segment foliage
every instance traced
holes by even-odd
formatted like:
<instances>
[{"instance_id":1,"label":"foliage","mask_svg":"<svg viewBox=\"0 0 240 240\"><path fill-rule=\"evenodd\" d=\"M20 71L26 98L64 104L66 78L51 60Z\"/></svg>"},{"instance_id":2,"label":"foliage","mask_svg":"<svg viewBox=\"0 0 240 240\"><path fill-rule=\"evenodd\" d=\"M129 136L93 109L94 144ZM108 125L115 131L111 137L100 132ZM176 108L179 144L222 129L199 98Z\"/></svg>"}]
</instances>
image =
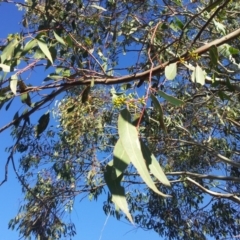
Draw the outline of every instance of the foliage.
<instances>
[{"instance_id":1,"label":"foliage","mask_svg":"<svg viewBox=\"0 0 240 240\"><path fill-rule=\"evenodd\" d=\"M109 190L109 194L104 205L104 211L119 218L123 216L121 212L131 221L146 229L152 229L168 239L206 239L209 235L218 238L236 237L240 233L239 216L240 195L239 163L239 94L240 90L239 81L239 16L240 8L236 1L227 0L193 1L182 0L124 1L112 0L104 1L76 0L64 2L60 0L30 1L15 4L24 12L22 21L23 29L21 33L9 34L1 48L1 58L0 105L1 111L18 108L11 122L1 128L0 133L11 127L14 145L9 147L9 157L6 162L6 170L11 160L15 172L25 194L25 198L17 216L9 222L9 227L18 228L21 236L43 239L59 239L63 236L70 238L76 234L74 224L63 216L72 211L76 197L83 196L96 199ZM43 73L39 82L29 75L37 69ZM15 166L14 153L21 153L21 158L17 161L18 171ZM19 109L19 98L24 107ZM7 171L1 185L7 180ZM37 116L35 121L31 116Z\"/></svg>"}]
</instances>

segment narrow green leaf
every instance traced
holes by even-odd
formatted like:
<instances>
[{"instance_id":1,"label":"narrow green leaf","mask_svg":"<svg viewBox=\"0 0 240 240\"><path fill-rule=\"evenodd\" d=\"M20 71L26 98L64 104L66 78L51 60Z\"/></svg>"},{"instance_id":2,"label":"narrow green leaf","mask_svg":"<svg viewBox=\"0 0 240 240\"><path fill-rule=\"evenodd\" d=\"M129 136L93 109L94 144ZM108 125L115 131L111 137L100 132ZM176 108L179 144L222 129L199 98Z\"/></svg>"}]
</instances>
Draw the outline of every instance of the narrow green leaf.
<instances>
[{"instance_id":1,"label":"narrow green leaf","mask_svg":"<svg viewBox=\"0 0 240 240\"><path fill-rule=\"evenodd\" d=\"M58 42L66 46L66 44L62 38L54 31L55 32L53 32L55 37Z\"/></svg>"},{"instance_id":2,"label":"narrow green leaf","mask_svg":"<svg viewBox=\"0 0 240 240\"><path fill-rule=\"evenodd\" d=\"M210 58L211 62L211 66L216 67L218 64L218 48L215 46L211 46L209 49Z\"/></svg>"},{"instance_id":3,"label":"narrow green leaf","mask_svg":"<svg viewBox=\"0 0 240 240\"><path fill-rule=\"evenodd\" d=\"M47 113L43 114L39 119L38 121L38 125L36 127L36 136L38 137L47 127L50 119L50 115L48 111Z\"/></svg>"},{"instance_id":4,"label":"narrow green leaf","mask_svg":"<svg viewBox=\"0 0 240 240\"><path fill-rule=\"evenodd\" d=\"M7 105L6 104L5 110L7 111L9 108L14 99L13 97Z\"/></svg>"},{"instance_id":5,"label":"narrow green leaf","mask_svg":"<svg viewBox=\"0 0 240 240\"><path fill-rule=\"evenodd\" d=\"M46 42L42 39L38 39L38 41L37 39L38 45L42 51L49 60L53 65L53 62L51 54L49 50Z\"/></svg>"},{"instance_id":6,"label":"narrow green leaf","mask_svg":"<svg viewBox=\"0 0 240 240\"><path fill-rule=\"evenodd\" d=\"M4 64L0 64L0 68L1 68L3 72L10 72L11 71L11 67L8 65Z\"/></svg>"},{"instance_id":7,"label":"narrow green leaf","mask_svg":"<svg viewBox=\"0 0 240 240\"><path fill-rule=\"evenodd\" d=\"M113 166L115 169L115 176L113 176L113 179L115 179L119 177L125 170L129 164L130 162L130 160L127 154L124 149L120 140L118 140L114 148L113 155Z\"/></svg>"},{"instance_id":8,"label":"narrow green leaf","mask_svg":"<svg viewBox=\"0 0 240 240\"><path fill-rule=\"evenodd\" d=\"M4 63L6 59L7 60L8 60L12 58L14 54L14 49L18 46L19 42L17 39L13 39L4 49L1 55L1 62Z\"/></svg>"},{"instance_id":9,"label":"narrow green leaf","mask_svg":"<svg viewBox=\"0 0 240 240\"><path fill-rule=\"evenodd\" d=\"M98 5L93 4L89 6L99 10L106 11L108 11L106 9Z\"/></svg>"},{"instance_id":10,"label":"narrow green leaf","mask_svg":"<svg viewBox=\"0 0 240 240\"><path fill-rule=\"evenodd\" d=\"M15 74L11 76L10 84L10 88L15 95L17 94L17 88L18 80L18 76Z\"/></svg>"},{"instance_id":11,"label":"narrow green leaf","mask_svg":"<svg viewBox=\"0 0 240 240\"><path fill-rule=\"evenodd\" d=\"M55 74L56 73L52 73L48 75L44 80L44 81L55 80L59 80L63 79L63 76Z\"/></svg>"},{"instance_id":12,"label":"narrow green leaf","mask_svg":"<svg viewBox=\"0 0 240 240\"><path fill-rule=\"evenodd\" d=\"M30 41L26 43L23 49L22 54L23 55L24 55L30 51L36 46L37 46L37 40L35 39L31 39Z\"/></svg>"},{"instance_id":13,"label":"narrow green leaf","mask_svg":"<svg viewBox=\"0 0 240 240\"><path fill-rule=\"evenodd\" d=\"M82 103L83 103L87 102L89 98L90 86L89 84L83 91L82 94Z\"/></svg>"},{"instance_id":14,"label":"narrow green leaf","mask_svg":"<svg viewBox=\"0 0 240 240\"><path fill-rule=\"evenodd\" d=\"M163 116L163 111L161 106L159 102L156 97L152 94L150 96L152 100L154 106L158 113L158 115L157 115L160 126L166 133L167 131L164 123Z\"/></svg>"},{"instance_id":15,"label":"narrow green leaf","mask_svg":"<svg viewBox=\"0 0 240 240\"><path fill-rule=\"evenodd\" d=\"M149 173L144 159L141 150L140 142L138 136L138 132L136 128L132 125L131 120L131 116L127 109L123 109L120 113L118 121L118 128L120 139L121 142L124 149L130 160L135 167L142 178L148 186L150 188L155 192L160 195L164 197L169 197L169 196L159 191L155 185Z\"/></svg>"},{"instance_id":16,"label":"narrow green leaf","mask_svg":"<svg viewBox=\"0 0 240 240\"><path fill-rule=\"evenodd\" d=\"M169 181L161 168L159 163L155 157L150 151L148 147L147 147L143 141L140 141L141 145L142 153L148 167L151 173L163 184L167 186L171 186Z\"/></svg>"},{"instance_id":17,"label":"narrow green leaf","mask_svg":"<svg viewBox=\"0 0 240 240\"><path fill-rule=\"evenodd\" d=\"M176 77L177 73L177 63L173 63L165 67L165 75L166 79L171 80L172 80Z\"/></svg>"},{"instance_id":18,"label":"narrow green leaf","mask_svg":"<svg viewBox=\"0 0 240 240\"><path fill-rule=\"evenodd\" d=\"M118 178L114 180L113 181L112 176L113 166L111 166L108 164L104 173L104 178L111 194L112 196L112 200L115 204L117 206L124 212L127 217L128 217L129 221L133 223L133 220L131 214L129 213L127 201L126 200L124 187L121 186L120 181L121 183L121 178Z\"/></svg>"},{"instance_id":19,"label":"narrow green leaf","mask_svg":"<svg viewBox=\"0 0 240 240\"><path fill-rule=\"evenodd\" d=\"M232 55L239 54L240 51L237 49L231 46L229 46L229 51Z\"/></svg>"},{"instance_id":20,"label":"narrow green leaf","mask_svg":"<svg viewBox=\"0 0 240 240\"><path fill-rule=\"evenodd\" d=\"M13 120L17 120L19 118L19 114L18 111L17 111L14 116L13 119ZM16 128L19 126L21 120L19 120L15 122L14 125Z\"/></svg>"},{"instance_id":21,"label":"narrow green leaf","mask_svg":"<svg viewBox=\"0 0 240 240\"><path fill-rule=\"evenodd\" d=\"M179 99L167 94L160 90L156 93L158 93L158 95L162 97L166 100L172 104L176 106L180 106L185 103L183 102L185 101L179 100Z\"/></svg>"},{"instance_id":22,"label":"narrow green leaf","mask_svg":"<svg viewBox=\"0 0 240 240\"><path fill-rule=\"evenodd\" d=\"M31 106L31 99L29 93L24 93L22 94L21 95L21 100L24 104L25 102L30 108Z\"/></svg>"},{"instance_id":23,"label":"narrow green leaf","mask_svg":"<svg viewBox=\"0 0 240 240\"><path fill-rule=\"evenodd\" d=\"M197 64L196 71L195 69L196 73L195 71L196 76L195 74L196 80L196 82L202 84L200 85L204 85L205 83L205 74L201 67L198 65Z\"/></svg>"}]
</instances>

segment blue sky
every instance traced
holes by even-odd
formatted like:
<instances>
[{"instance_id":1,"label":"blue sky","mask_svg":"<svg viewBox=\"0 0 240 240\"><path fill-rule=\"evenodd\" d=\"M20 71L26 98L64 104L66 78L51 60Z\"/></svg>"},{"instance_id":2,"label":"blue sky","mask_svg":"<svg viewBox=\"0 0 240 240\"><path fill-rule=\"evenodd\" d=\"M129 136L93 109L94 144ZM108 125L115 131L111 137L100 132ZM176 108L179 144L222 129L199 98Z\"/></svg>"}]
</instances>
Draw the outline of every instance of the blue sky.
<instances>
[{"instance_id":1,"label":"blue sky","mask_svg":"<svg viewBox=\"0 0 240 240\"><path fill-rule=\"evenodd\" d=\"M74 239L91 240L119 240L121 239L126 240L135 239L142 240L149 239L154 240L160 238L154 231L147 231L137 228L125 221L117 221L115 218L106 216L102 209L102 204L106 197L99 198L98 202L95 201L89 202L87 198L80 202L76 199L75 207L71 215L72 221L76 224L77 234ZM18 239L18 234L16 231L8 230L8 221L16 215L24 195L21 194L21 188L12 169L11 165L9 165L8 181L4 185L0 187L0 227L1 231L0 236L0 240L13 240ZM21 27L19 24L21 21L21 13L13 4L1 3L0 8L0 40L5 39L9 33L14 33L19 31ZM0 166L0 181L3 180L5 163L8 156L4 150L4 149L12 144L12 140L10 135L10 131L4 131L0 136L1 155ZM14 114L20 106L20 101L14 101L12 107L7 111L1 109L0 128L10 121L11 121ZM39 81L42 81L46 74L42 76L38 73ZM19 160L15 156L15 161Z\"/></svg>"}]
</instances>

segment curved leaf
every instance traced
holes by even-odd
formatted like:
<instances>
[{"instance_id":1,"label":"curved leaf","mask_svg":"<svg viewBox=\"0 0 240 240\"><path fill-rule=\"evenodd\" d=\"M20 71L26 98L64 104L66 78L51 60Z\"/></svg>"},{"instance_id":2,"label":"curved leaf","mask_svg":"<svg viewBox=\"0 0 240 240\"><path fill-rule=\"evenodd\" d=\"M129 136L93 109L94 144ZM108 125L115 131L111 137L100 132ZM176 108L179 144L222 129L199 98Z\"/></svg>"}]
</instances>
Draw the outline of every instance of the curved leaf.
<instances>
[{"instance_id":1,"label":"curved leaf","mask_svg":"<svg viewBox=\"0 0 240 240\"><path fill-rule=\"evenodd\" d=\"M131 122L131 116L127 109L123 109L120 113L118 121L118 129L120 137L120 140L124 149L130 160L135 167L142 178L148 186L150 188L155 192L160 195L164 197L171 197L168 195L164 194L158 190L153 181L149 173L144 159L141 150L140 142L138 137L138 133L136 127L133 126Z\"/></svg>"},{"instance_id":2,"label":"curved leaf","mask_svg":"<svg viewBox=\"0 0 240 240\"><path fill-rule=\"evenodd\" d=\"M112 200L126 215L128 217L129 221L133 223L133 220L131 214L129 213L127 201L126 200L124 187L121 186L120 181L121 183L121 178L114 179L112 178L113 166L109 166L112 164L108 164L104 173L104 178L109 189L112 195Z\"/></svg>"},{"instance_id":3,"label":"curved leaf","mask_svg":"<svg viewBox=\"0 0 240 240\"><path fill-rule=\"evenodd\" d=\"M15 95L17 94L17 90L18 78L16 74L15 74L11 76L10 84L10 88Z\"/></svg>"},{"instance_id":4,"label":"curved leaf","mask_svg":"<svg viewBox=\"0 0 240 240\"><path fill-rule=\"evenodd\" d=\"M6 72L10 72L11 70L11 66L4 64L0 64L0 69L1 67L2 71Z\"/></svg>"},{"instance_id":5,"label":"curved leaf","mask_svg":"<svg viewBox=\"0 0 240 240\"><path fill-rule=\"evenodd\" d=\"M158 93L158 95L162 97L166 100L172 104L176 106L180 106L185 103L184 102L184 101L178 99L163 92L164 91L159 90Z\"/></svg>"},{"instance_id":6,"label":"curved leaf","mask_svg":"<svg viewBox=\"0 0 240 240\"><path fill-rule=\"evenodd\" d=\"M196 80L196 82L201 84L202 85L206 84L205 83L205 79L206 77L204 72L200 66L198 64L195 70L196 72L195 71L196 76L195 74Z\"/></svg>"},{"instance_id":7,"label":"curved leaf","mask_svg":"<svg viewBox=\"0 0 240 240\"><path fill-rule=\"evenodd\" d=\"M36 127L36 136L38 137L47 127L49 122L50 116L49 112L46 113L40 117L38 121L38 125Z\"/></svg>"},{"instance_id":8,"label":"curved leaf","mask_svg":"<svg viewBox=\"0 0 240 240\"><path fill-rule=\"evenodd\" d=\"M22 94L21 95L21 100L24 104L25 102L30 108L31 106L31 99L29 93L24 93Z\"/></svg>"},{"instance_id":9,"label":"curved leaf","mask_svg":"<svg viewBox=\"0 0 240 240\"><path fill-rule=\"evenodd\" d=\"M18 46L19 42L19 40L15 39L13 39L4 49L1 55L1 62L4 63L6 59L7 60L8 60L13 57L14 53L14 49Z\"/></svg>"},{"instance_id":10,"label":"curved leaf","mask_svg":"<svg viewBox=\"0 0 240 240\"><path fill-rule=\"evenodd\" d=\"M124 171L126 169L130 162L130 160L127 154L124 149L120 140L118 140L114 148L113 155L113 166L115 169L115 174L114 178L118 178Z\"/></svg>"},{"instance_id":11,"label":"curved leaf","mask_svg":"<svg viewBox=\"0 0 240 240\"><path fill-rule=\"evenodd\" d=\"M161 168L159 163L155 157L150 151L148 147L147 147L143 141L140 141L141 145L142 153L148 167L151 173L162 183L167 186L171 186L169 181Z\"/></svg>"},{"instance_id":12,"label":"curved leaf","mask_svg":"<svg viewBox=\"0 0 240 240\"><path fill-rule=\"evenodd\" d=\"M176 77L177 73L177 63L173 63L165 67L165 76L168 80L172 80Z\"/></svg>"},{"instance_id":13,"label":"curved leaf","mask_svg":"<svg viewBox=\"0 0 240 240\"><path fill-rule=\"evenodd\" d=\"M55 37L58 42L64 45L66 45L66 44L62 38L54 31L53 32Z\"/></svg>"},{"instance_id":14,"label":"curved leaf","mask_svg":"<svg viewBox=\"0 0 240 240\"><path fill-rule=\"evenodd\" d=\"M38 41L37 39L38 45L44 54L49 60L53 65L53 62L51 54L49 50L46 42L42 39L38 39Z\"/></svg>"},{"instance_id":15,"label":"curved leaf","mask_svg":"<svg viewBox=\"0 0 240 240\"><path fill-rule=\"evenodd\" d=\"M158 118L160 126L165 132L167 132L163 119L163 111L161 106L157 98L152 94L150 96L152 100L153 104L155 108L158 112Z\"/></svg>"}]
</instances>

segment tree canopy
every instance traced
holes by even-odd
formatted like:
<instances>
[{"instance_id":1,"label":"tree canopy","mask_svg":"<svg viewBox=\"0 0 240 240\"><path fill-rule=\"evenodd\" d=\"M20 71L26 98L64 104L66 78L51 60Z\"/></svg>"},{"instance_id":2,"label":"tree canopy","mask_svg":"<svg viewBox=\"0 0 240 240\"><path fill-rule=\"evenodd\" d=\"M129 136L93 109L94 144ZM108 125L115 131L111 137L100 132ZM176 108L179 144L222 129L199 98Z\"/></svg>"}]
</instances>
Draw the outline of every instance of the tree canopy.
<instances>
[{"instance_id":1,"label":"tree canopy","mask_svg":"<svg viewBox=\"0 0 240 240\"><path fill-rule=\"evenodd\" d=\"M4 116L12 109L16 111L10 122L0 128L0 132L10 131L15 143L7 149L9 154L0 184L4 184L8 179L8 169L12 166L25 196L17 216L9 221L9 228L17 229L21 237L37 239L60 239L64 236L70 238L76 234L74 223L67 221L64 215L71 213L76 197L80 196L95 200L102 194L106 196L103 208L104 212L118 218L125 218L144 229L156 231L159 235L167 239L206 239L211 236L217 239L236 238L240 233L240 127L240 84L239 80L240 62L240 6L237 1L227 0L153 0L149 1L141 0L120 1L116 0L46 0L42 1L29 0L25 2L7 1L3 4L15 4L23 14L21 32L10 33L0 45L0 110ZM37 70L41 73L41 81L36 81L32 74Z\"/></svg>"}]
</instances>

